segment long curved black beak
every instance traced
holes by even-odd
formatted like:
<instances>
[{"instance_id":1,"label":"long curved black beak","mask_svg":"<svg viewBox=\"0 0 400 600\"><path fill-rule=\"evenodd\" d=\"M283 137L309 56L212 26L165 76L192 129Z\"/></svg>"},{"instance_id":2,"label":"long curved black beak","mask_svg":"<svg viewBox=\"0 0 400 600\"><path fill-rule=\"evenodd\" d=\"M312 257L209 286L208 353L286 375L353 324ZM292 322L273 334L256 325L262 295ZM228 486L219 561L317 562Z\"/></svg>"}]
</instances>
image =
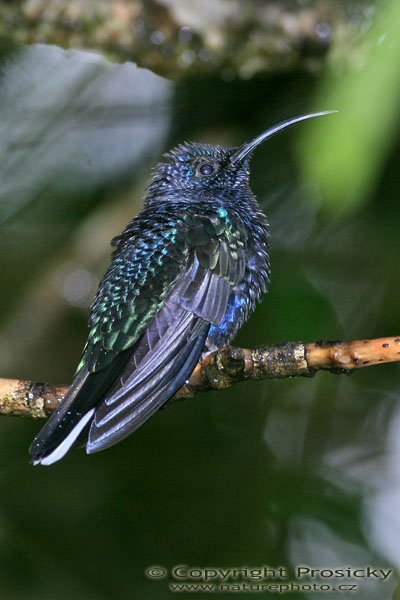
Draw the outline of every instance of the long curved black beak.
<instances>
[{"instance_id":1,"label":"long curved black beak","mask_svg":"<svg viewBox=\"0 0 400 600\"><path fill-rule=\"evenodd\" d=\"M277 133L286 128L299 122L313 118L338 112L335 110L331 110L327 111L324 111L302 115L288 119L274 126L262 133L251 141L240 146L232 156L229 161L233 164L240 162L245 158L258 146L263 142Z\"/></svg>"}]
</instances>

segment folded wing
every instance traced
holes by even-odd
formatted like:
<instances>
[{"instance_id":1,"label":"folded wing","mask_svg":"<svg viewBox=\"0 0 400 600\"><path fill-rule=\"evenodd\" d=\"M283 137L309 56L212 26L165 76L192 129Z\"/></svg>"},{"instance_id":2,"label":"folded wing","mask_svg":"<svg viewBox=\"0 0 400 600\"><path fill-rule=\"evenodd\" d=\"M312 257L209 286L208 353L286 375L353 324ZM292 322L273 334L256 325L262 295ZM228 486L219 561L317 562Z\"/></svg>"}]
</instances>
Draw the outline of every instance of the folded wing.
<instances>
[{"instance_id":1,"label":"folded wing","mask_svg":"<svg viewBox=\"0 0 400 600\"><path fill-rule=\"evenodd\" d=\"M227 237L227 226L223 227L215 214L198 216L191 214L189 221L182 224L180 244L181 252L176 255L177 241L169 253L165 242L161 261L156 255L152 264L133 266L127 273L146 273L141 286L134 286L128 277L123 283L115 264L125 265L129 257L120 255L130 250L130 245L123 238L109 271L114 277L106 274L96 299L91 320L92 328L80 368L71 387L58 411L51 417L33 443L30 450L36 463L50 464L62 457L79 437L88 430L87 453L93 453L115 444L139 427L173 396L189 377L201 354L211 325L219 325L225 313L232 288L243 278L245 266L243 241L239 235ZM110 308L106 303L122 286L122 303ZM153 269L152 277L148 276L148 269ZM130 305L127 298L134 298Z\"/></svg>"}]
</instances>

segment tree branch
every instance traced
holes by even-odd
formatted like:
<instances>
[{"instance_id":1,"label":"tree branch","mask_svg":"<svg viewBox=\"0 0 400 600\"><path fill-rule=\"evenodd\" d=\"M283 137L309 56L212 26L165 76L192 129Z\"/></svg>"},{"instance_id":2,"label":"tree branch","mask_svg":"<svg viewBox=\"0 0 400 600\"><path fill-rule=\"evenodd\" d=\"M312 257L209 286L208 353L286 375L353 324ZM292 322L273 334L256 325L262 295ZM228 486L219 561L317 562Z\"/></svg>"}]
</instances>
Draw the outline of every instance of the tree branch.
<instances>
[{"instance_id":1,"label":"tree branch","mask_svg":"<svg viewBox=\"0 0 400 600\"><path fill-rule=\"evenodd\" d=\"M400 361L400 336L371 339L357 340L348 342L332 341L318 341L314 343L288 342L271 346L263 346L253 349L229 347L208 354L197 365L188 381L170 401L191 398L200 392L225 389L238 382L250 380L260 380L270 378L311 377L319 370L325 370L335 374L349 374L358 368L391 362ZM0 414L38 418L48 417L60 403L68 387L20 380L0 379Z\"/></svg>"}]
</instances>

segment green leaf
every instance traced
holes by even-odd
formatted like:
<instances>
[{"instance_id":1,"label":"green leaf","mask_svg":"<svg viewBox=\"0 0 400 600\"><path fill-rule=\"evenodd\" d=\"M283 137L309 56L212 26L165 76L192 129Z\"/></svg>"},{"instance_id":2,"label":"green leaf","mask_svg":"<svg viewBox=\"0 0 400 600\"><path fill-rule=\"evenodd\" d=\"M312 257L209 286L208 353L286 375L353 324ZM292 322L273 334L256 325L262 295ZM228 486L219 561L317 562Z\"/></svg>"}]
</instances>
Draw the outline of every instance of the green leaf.
<instances>
[{"instance_id":1,"label":"green leaf","mask_svg":"<svg viewBox=\"0 0 400 600\"><path fill-rule=\"evenodd\" d=\"M316 103L318 109L338 109L340 114L326 119L317 120L305 128L300 148L301 161L305 177L316 182L322 193L322 208L331 213L339 214L354 210L368 200L381 174L382 164L398 134L398 123L400 100L400 14L398 0L386 0L376 14L372 26L356 49L352 49L352 63L342 77L332 68L322 85L320 95Z\"/></svg>"}]
</instances>

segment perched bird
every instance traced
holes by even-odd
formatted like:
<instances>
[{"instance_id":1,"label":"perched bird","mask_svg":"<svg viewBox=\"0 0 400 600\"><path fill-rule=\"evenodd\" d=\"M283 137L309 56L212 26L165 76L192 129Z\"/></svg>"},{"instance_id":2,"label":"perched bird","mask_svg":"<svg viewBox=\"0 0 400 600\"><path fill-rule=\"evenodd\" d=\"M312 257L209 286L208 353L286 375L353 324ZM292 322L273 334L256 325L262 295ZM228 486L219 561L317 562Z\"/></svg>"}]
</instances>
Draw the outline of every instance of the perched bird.
<instances>
[{"instance_id":1,"label":"perched bird","mask_svg":"<svg viewBox=\"0 0 400 600\"><path fill-rule=\"evenodd\" d=\"M280 123L237 149L197 143L185 143L168 152L156 168L144 199L144 208L112 242L115 247L110 266L101 281L91 309L88 340L71 386L59 407L48 420L29 448L33 464L49 465L61 459L74 444L86 439L86 451L90 454L112 446L137 429L170 399L189 377L202 354L229 344L268 288L269 272L268 222L249 186L249 160L254 149L273 134L295 123L335 111L326 111L299 116Z\"/></svg>"}]
</instances>

